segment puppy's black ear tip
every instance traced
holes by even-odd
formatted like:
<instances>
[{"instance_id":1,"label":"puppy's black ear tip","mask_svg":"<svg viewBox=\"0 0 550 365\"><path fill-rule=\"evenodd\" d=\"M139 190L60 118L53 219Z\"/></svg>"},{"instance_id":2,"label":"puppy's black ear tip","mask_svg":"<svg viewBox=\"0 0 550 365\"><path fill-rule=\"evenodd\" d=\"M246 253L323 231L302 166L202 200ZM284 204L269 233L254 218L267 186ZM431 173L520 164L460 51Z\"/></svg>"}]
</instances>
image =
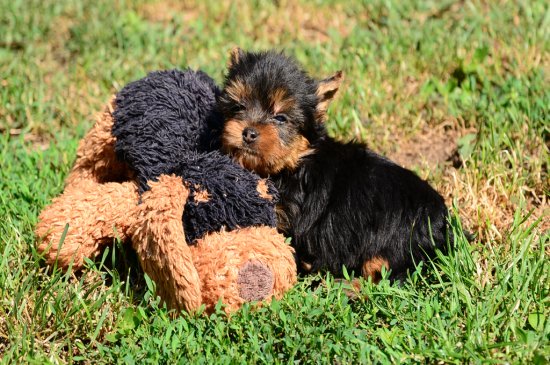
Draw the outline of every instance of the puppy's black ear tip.
<instances>
[{"instance_id":1,"label":"puppy's black ear tip","mask_svg":"<svg viewBox=\"0 0 550 365\"><path fill-rule=\"evenodd\" d=\"M343 70L340 70L336 72L332 77L332 79L338 80L342 80L344 78L344 74Z\"/></svg>"},{"instance_id":2,"label":"puppy's black ear tip","mask_svg":"<svg viewBox=\"0 0 550 365\"><path fill-rule=\"evenodd\" d=\"M337 91L340 87L343 77L343 70L339 70L333 75L325 79L320 81L317 88L317 94L320 98L320 102L327 102L331 100L334 96ZM326 110L326 104L325 107Z\"/></svg>"}]
</instances>

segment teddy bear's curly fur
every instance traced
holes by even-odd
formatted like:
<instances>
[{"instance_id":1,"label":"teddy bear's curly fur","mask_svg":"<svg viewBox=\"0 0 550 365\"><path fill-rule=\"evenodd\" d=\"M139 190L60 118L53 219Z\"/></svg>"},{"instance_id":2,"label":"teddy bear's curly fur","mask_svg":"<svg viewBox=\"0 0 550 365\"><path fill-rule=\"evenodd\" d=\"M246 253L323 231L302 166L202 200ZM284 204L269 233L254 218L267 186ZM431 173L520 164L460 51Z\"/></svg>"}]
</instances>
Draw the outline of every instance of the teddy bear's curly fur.
<instances>
[{"instance_id":1,"label":"teddy bear's curly fur","mask_svg":"<svg viewBox=\"0 0 550 365\"><path fill-rule=\"evenodd\" d=\"M157 292L170 308L192 311L204 304L209 312L221 299L227 311L235 310L245 302L279 297L296 282L296 268L292 249L275 230L273 208L278 196L270 183L241 169L217 151L217 115L213 106L217 88L206 74L192 71L168 71L155 73L124 88L99 116L96 123L79 144L75 164L67 179L65 190L40 214L35 233L38 238L38 248L49 264L56 262L63 268L82 269L85 258L92 258L116 238L132 243L143 269L157 284Z\"/></svg>"}]
</instances>

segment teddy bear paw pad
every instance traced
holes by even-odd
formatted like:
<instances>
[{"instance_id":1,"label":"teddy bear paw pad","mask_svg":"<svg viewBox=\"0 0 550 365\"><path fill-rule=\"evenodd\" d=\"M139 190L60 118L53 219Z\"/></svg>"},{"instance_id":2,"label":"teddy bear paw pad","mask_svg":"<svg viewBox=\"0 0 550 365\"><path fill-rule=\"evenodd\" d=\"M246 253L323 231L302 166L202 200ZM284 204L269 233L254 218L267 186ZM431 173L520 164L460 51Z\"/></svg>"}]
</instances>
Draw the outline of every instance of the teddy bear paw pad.
<instances>
[{"instance_id":1,"label":"teddy bear paw pad","mask_svg":"<svg viewBox=\"0 0 550 365\"><path fill-rule=\"evenodd\" d=\"M271 270L264 264L258 261L250 260L239 270L237 282L239 289L239 294L241 298L247 301L257 301L265 299L272 293L274 284L274 276Z\"/></svg>"}]
</instances>

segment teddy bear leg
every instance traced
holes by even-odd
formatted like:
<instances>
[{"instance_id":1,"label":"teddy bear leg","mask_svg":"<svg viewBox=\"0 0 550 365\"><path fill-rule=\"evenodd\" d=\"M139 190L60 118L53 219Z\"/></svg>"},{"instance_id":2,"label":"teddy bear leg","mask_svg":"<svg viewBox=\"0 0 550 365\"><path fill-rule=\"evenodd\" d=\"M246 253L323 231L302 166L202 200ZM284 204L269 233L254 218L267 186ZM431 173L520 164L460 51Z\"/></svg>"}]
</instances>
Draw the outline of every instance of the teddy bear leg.
<instances>
[{"instance_id":1,"label":"teddy bear leg","mask_svg":"<svg viewBox=\"0 0 550 365\"><path fill-rule=\"evenodd\" d=\"M78 269L83 266L85 258L94 258L104 246L110 243L116 238L127 240L128 218L136 208L138 197L137 185L132 182L99 184L88 181L84 181L79 184L79 189L66 190L63 194L52 201L51 205L45 208L40 215L35 231L38 241L38 251L44 254L47 263L52 264L56 261L60 267L67 268L72 262L73 268ZM67 226L68 225L64 241L59 244Z\"/></svg>"},{"instance_id":2,"label":"teddy bear leg","mask_svg":"<svg viewBox=\"0 0 550 365\"><path fill-rule=\"evenodd\" d=\"M110 101L105 107L103 111L97 115L95 123L91 129L80 142L77 151L77 156L73 167L69 175L66 180L66 189L77 185L82 181L91 181L99 183L114 182L121 182L130 180L133 174L126 164L117 159L114 148L116 139L112 134L113 118L112 114L115 107L115 97L112 97Z\"/></svg>"},{"instance_id":3,"label":"teddy bear leg","mask_svg":"<svg viewBox=\"0 0 550 365\"><path fill-rule=\"evenodd\" d=\"M186 242L183 229L182 219L184 206L187 200L189 191L183 184L181 177L161 175L158 182L149 182L151 189L142 195L142 202L138 209L137 219L132 223L131 237L133 246L137 253L144 272L154 280L157 286L157 293L166 303L168 307L180 310L194 311L202 305L200 278L194 265L189 247Z\"/></svg>"},{"instance_id":4,"label":"teddy bear leg","mask_svg":"<svg viewBox=\"0 0 550 365\"><path fill-rule=\"evenodd\" d=\"M285 238L273 228L263 226L261 227L249 227L227 232L223 231L210 233L198 241L197 245L191 248L195 265L200 275L202 283L202 298L208 312L212 312L220 298L225 305L225 311L229 313L237 309L245 302L263 300L269 300L273 297L279 298L295 284L297 271L292 248L285 243Z\"/></svg>"}]
</instances>

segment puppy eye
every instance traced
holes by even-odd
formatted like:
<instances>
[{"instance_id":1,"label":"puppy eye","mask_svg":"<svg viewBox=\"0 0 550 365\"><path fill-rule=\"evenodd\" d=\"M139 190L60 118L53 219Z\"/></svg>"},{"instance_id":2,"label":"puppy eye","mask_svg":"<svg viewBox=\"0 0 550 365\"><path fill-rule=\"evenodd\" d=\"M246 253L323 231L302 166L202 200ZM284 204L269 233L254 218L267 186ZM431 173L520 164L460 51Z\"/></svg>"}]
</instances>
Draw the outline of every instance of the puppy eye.
<instances>
[{"instance_id":1,"label":"puppy eye","mask_svg":"<svg viewBox=\"0 0 550 365\"><path fill-rule=\"evenodd\" d=\"M285 115L279 114L277 115L276 115L272 118L274 119L281 123L285 123L287 121L287 117Z\"/></svg>"},{"instance_id":2,"label":"puppy eye","mask_svg":"<svg viewBox=\"0 0 550 365\"><path fill-rule=\"evenodd\" d=\"M233 105L232 104L231 111L234 113L240 112L246 109L246 108L243 104L239 103L237 103Z\"/></svg>"}]
</instances>

